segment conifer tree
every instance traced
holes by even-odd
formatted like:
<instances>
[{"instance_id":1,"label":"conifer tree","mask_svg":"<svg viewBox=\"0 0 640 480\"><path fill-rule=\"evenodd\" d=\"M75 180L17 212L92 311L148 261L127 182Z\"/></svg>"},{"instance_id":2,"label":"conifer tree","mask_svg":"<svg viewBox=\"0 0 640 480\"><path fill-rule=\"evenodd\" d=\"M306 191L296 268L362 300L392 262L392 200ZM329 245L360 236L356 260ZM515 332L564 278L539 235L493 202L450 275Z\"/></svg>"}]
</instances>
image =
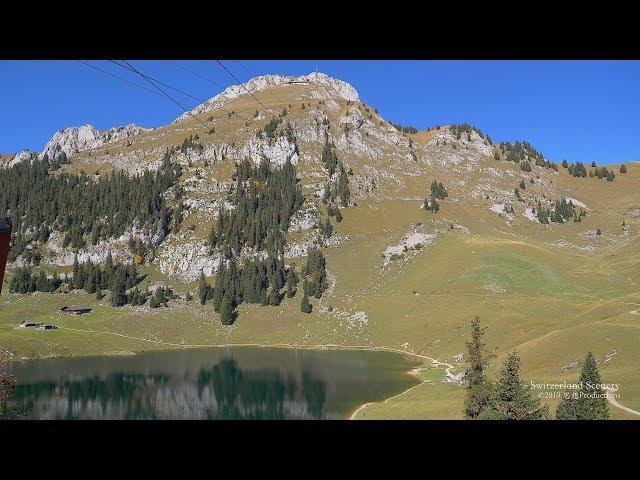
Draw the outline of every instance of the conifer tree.
<instances>
[{"instance_id":1,"label":"conifer tree","mask_svg":"<svg viewBox=\"0 0 640 480\"><path fill-rule=\"evenodd\" d=\"M127 302L127 296L125 290L124 284L120 281L116 281L113 288L110 299L110 304L115 307L120 307L124 306Z\"/></svg>"},{"instance_id":2,"label":"conifer tree","mask_svg":"<svg viewBox=\"0 0 640 480\"><path fill-rule=\"evenodd\" d=\"M351 193L350 193L348 176L341 161L339 167L339 174L337 182L336 191L338 197L339 197L341 205L345 208L349 206L350 197Z\"/></svg>"},{"instance_id":3,"label":"conifer tree","mask_svg":"<svg viewBox=\"0 0 640 480\"><path fill-rule=\"evenodd\" d=\"M235 299L229 293L225 293L220 305L220 320L223 325L229 325L233 324L237 316Z\"/></svg>"},{"instance_id":4,"label":"conifer tree","mask_svg":"<svg viewBox=\"0 0 640 480\"><path fill-rule=\"evenodd\" d=\"M213 295L212 288L207 282L203 272L201 274L199 281L198 293L200 302L203 306L207 300L211 299Z\"/></svg>"},{"instance_id":5,"label":"conifer tree","mask_svg":"<svg viewBox=\"0 0 640 480\"><path fill-rule=\"evenodd\" d=\"M325 222L323 222L322 227L322 231L323 235L327 238L331 237L333 233L333 227L329 219L330 218L326 218Z\"/></svg>"},{"instance_id":6,"label":"conifer tree","mask_svg":"<svg viewBox=\"0 0 640 480\"><path fill-rule=\"evenodd\" d=\"M326 272L326 261L321 251L316 249L314 249L308 252L307 262L303 270L304 281L303 284L304 293L319 299L328 287Z\"/></svg>"},{"instance_id":7,"label":"conifer tree","mask_svg":"<svg viewBox=\"0 0 640 480\"><path fill-rule=\"evenodd\" d=\"M312 310L312 306L309 301L307 294L305 293L303 296L301 303L301 310L303 313L310 314Z\"/></svg>"},{"instance_id":8,"label":"conifer tree","mask_svg":"<svg viewBox=\"0 0 640 480\"><path fill-rule=\"evenodd\" d=\"M297 289L298 278L293 265L292 265L287 269L286 288L286 294L289 299L295 296Z\"/></svg>"},{"instance_id":9,"label":"conifer tree","mask_svg":"<svg viewBox=\"0 0 640 480\"><path fill-rule=\"evenodd\" d=\"M338 160L334 152L329 143L328 136L329 135L325 135L325 142L321 156L322 161L324 165L328 172L329 177L332 177L336 170L338 164Z\"/></svg>"},{"instance_id":10,"label":"conifer tree","mask_svg":"<svg viewBox=\"0 0 640 480\"><path fill-rule=\"evenodd\" d=\"M513 420L533 420L544 419L548 417L548 406L541 407L539 399L532 396L530 389L519 377L519 371L521 364L520 358L515 351L509 353L500 372L498 381L495 387L494 398L490 406L481 414L481 418L490 419Z\"/></svg>"},{"instance_id":11,"label":"conifer tree","mask_svg":"<svg viewBox=\"0 0 640 480\"><path fill-rule=\"evenodd\" d=\"M466 342L467 350L467 360L468 366L465 372L466 387L465 408L464 414L466 419L476 419L481 417L485 410L491 407L493 387L486 374L487 363L490 357L485 352L486 345L483 341L483 337L485 333L485 328L480 327L480 320L477 315L471 322L471 340Z\"/></svg>"},{"instance_id":12,"label":"conifer tree","mask_svg":"<svg viewBox=\"0 0 640 480\"><path fill-rule=\"evenodd\" d=\"M431 198L430 199L426 198L425 199L423 206L424 209L431 212L436 213L439 209L439 205L437 201L435 196L431 196Z\"/></svg>"},{"instance_id":13,"label":"conifer tree","mask_svg":"<svg viewBox=\"0 0 640 480\"><path fill-rule=\"evenodd\" d=\"M596 359L591 352L588 352L582 367L579 383L581 388L564 396L556 411L556 418L566 420L600 420L609 418L609 414L605 390L601 386L602 382L598 371Z\"/></svg>"}]
</instances>

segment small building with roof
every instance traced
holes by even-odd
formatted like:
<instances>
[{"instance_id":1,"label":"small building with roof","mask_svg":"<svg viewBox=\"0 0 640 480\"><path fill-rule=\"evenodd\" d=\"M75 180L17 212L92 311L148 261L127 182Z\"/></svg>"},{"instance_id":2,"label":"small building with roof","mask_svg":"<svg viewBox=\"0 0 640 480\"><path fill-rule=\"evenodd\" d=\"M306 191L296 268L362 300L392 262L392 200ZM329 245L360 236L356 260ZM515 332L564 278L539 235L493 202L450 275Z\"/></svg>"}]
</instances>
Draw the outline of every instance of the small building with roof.
<instances>
[{"instance_id":1,"label":"small building with roof","mask_svg":"<svg viewBox=\"0 0 640 480\"><path fill-rule=\"evenodd\" d=\"M59 311L63 314L70 315L79 315L91 312L92 308L88 306L82 305L73 305L71 306L66 306L62 307Z\"/></svg>"}]
</instances>

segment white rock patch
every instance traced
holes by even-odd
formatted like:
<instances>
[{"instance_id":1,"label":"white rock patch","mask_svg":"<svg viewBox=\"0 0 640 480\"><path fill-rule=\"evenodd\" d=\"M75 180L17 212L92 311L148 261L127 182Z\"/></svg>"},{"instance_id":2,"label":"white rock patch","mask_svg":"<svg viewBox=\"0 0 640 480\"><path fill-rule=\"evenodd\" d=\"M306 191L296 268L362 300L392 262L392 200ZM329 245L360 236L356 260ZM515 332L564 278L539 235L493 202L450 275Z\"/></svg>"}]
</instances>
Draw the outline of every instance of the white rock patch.
<instances>
[{"instance_id":1,"label":"white rock patch","mask_svg":"<svg viewBox=\"0 0 640 480\"><path fill-rule=\"evenodd\" d=\"M427 234L419 232L413 232L406 235L400 244L387 247L383 253L384 258L383 262L385 266L389 264L393 255L401 255L405 250L414 249L418 245L424 246L429 245L435 240L436 235L432 234Z\"/></svg>"},{"instance_id":2,"label":"white rock patch","mask_svg":"<svg viewBox=\"0 0 640 480\"><path fill-rule=\"evenodd\" d=\"M539 221L533 210L532 208L526 208L524 212L523 211L523 216L530 220L531 221L537 223L539 223Z\"/></svg>"}]
</instances>

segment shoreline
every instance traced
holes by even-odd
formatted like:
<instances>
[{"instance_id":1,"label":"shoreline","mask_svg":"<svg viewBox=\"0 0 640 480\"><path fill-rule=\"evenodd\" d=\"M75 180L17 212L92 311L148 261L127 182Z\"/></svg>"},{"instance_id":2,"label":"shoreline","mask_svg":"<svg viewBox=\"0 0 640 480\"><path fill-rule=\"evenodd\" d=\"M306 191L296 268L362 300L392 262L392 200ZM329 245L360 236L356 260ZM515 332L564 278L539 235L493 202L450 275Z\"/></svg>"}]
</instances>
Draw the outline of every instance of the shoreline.
<instances>
[{"instance_id":1,"label":"shoreline","mask_svg":"<svg viewBox=\"0 0 640 480\"><path fill-rule=\"evenodd\" d=\"M355 410L353 412L346 420L357 420L356 416L360 411L373 404L377 403L381 403L385 404L389 401L404 394L422 385L427 382L421 378L419 374L420 372L420 366L413 368L406 373L418 379L418 383L399 393L383 400L368 402L361 405ZM430 360L433 367L445 366L445 376L454 366L437 360L430 357L424 357Z\"/></svg>"},{"instance_id":2,"label":"shoreline","mask_svg":"<svg viewBox=\"0 0 640 480\"><path fill-rule=\"evenodd\" d=\"M93 354L72 353L68 354L16 358L12 356L1 356L5 361L18 362L36 360L47 360L61 358L106 357L112 357L128 355L135 355L155 351L199 349L234 348L269 348L303 350L333 350L356 351L376 351L393 353L429 361L434 364L441 364L453 367L448 364L444 364L431 357L407 350L384 346L362 345L281 343L263 343L249 342L214 344L194 344L167 342L140 337L136 337L113 332L95 331L65 327L57 327L61 329L101 335L111 335L169 347L157 350L145 349L134 351L116 351Z\"/></svg>"}]
</instances>

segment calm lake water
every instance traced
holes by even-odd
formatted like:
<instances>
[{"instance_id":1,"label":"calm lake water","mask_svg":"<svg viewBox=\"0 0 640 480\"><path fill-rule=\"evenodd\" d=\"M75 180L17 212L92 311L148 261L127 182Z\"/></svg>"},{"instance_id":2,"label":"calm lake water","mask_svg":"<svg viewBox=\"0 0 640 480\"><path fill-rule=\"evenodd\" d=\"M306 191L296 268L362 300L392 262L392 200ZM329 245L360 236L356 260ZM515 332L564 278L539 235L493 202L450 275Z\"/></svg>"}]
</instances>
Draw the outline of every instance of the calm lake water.
<instances>
[{"instance_id":1,"label":"calm lake water","mask_svg":"<svg viewBox=\"0 0 640 480\"><path fill-rule=\"evenodd\" d=\"M315 351L251 348L230 348L226 349L190 350L145 353L133 356L76 358L25 361L6 365L18 380L15 399L22 411L22 418L39 419L324 419L347 418L360 404L384 399L401 392L418 382L407 373L416 363L401 356L385 352L337 351Z\"/></svg>"}]
</instances>

